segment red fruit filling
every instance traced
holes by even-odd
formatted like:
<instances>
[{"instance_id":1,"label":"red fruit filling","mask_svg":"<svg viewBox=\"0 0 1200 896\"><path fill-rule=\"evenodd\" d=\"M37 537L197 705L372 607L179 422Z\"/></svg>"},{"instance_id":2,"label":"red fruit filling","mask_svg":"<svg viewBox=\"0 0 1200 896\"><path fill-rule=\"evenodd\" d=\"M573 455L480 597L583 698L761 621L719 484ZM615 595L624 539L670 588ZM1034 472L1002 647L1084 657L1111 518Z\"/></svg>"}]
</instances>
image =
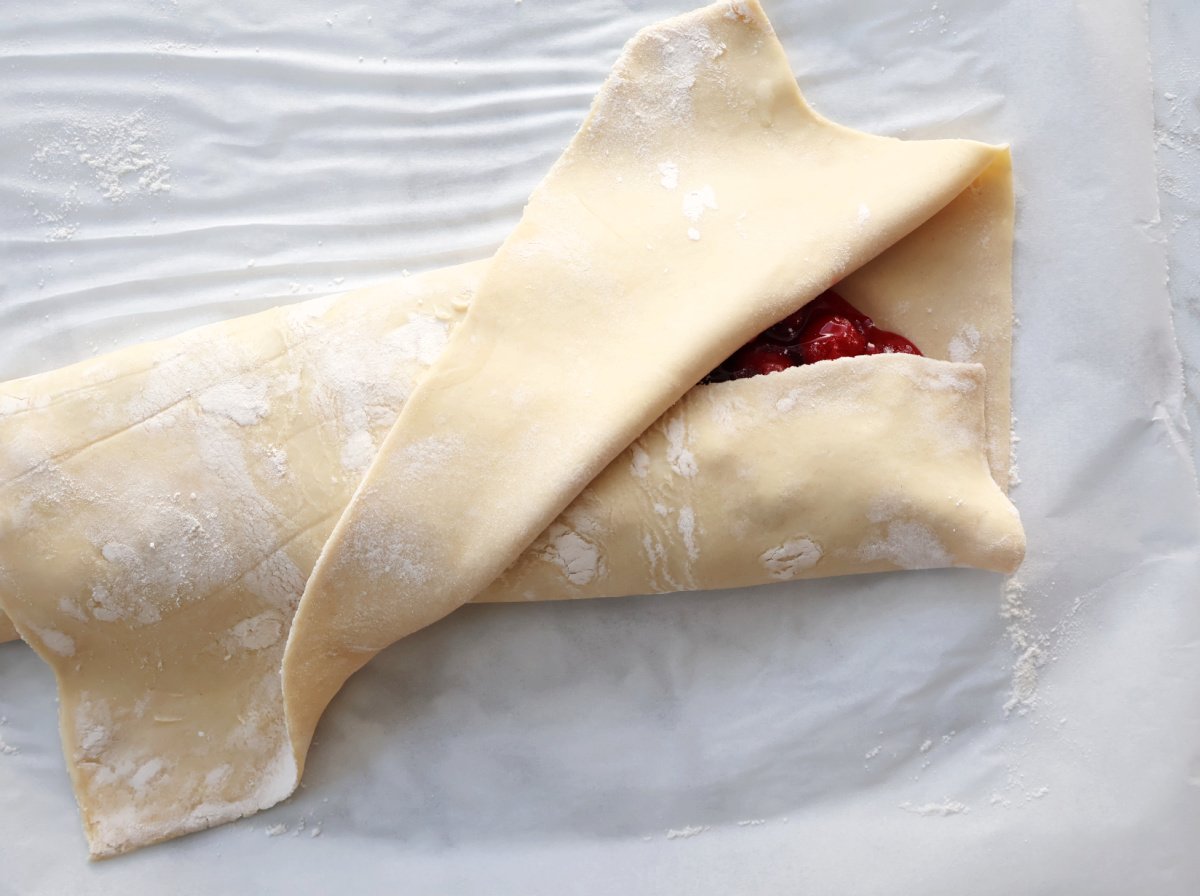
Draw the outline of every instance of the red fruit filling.
<instances>
[{"instance_id":1,"label":"red fruit filling","mask_svg":"<svg viewBox=\"0 0 1200 896\"><path fill-rule=\"evenodd\" d=\"M912 342L901 335L876 327L871 319L832 291L827 291L794 313L757 336L705 377L704 383L718 382L777 372L790 367L853 356L888 353L922 354Z\"/></svg>"}]
</instances>

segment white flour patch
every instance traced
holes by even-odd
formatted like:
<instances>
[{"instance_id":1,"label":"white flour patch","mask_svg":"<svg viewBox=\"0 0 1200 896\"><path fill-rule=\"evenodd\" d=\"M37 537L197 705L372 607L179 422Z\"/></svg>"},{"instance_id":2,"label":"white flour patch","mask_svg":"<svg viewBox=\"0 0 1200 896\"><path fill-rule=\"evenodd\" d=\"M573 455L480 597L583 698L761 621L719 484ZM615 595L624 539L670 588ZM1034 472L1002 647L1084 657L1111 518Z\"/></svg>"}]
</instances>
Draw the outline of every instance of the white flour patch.
<instances>
[{"instance_id":1,"label":"white flour patch","mask_svg":"<svg viewBox=\"0 0 1200 896\"><path fill-rule=\"evenodd\" d=\"M560 523L554 523L548 531L544 544L539 551L541 557L557 566L565 577L574 585L585 585L606 574L607 570L602 556L597 545L583 537L580 533L567 527Z\"/></svg>"},{"instance_id":2,"label":"white flour patch","mask_svg":"<svg viewBox=\"0 0 1200 896\"><path fill-rule=\"evenodd\" d=\"M944 12L939 12L939 4L935 2L931 6L929 15L913 20L912 27L908 30L908 34L922 34L936 29L939 35L946 35L951 18Z\"/></svg>"},{"instance_id":3,"label":"white flour patch","mask_svg":"<svg viewBox=\"0 0 1200 896\"><path fill-rule=\"evenodd\" d=\"M583 137L601 143L620 140L640 155L648 156L657 142L654 138L666 127L685 127L694 121L693 90L702 77L715 82L725 74L718 61L727 51L726 45L715 38L707 26L693 20L673 23L672 27L661 27L642 33L628 43L617 61L604 91L599 94Z\"/></svg>"},{"instance_id":4,"label":"white flour patch","mask_svg":"<svg viewBox=\"0 0 1200 896\"><path fill-rule=\"evenodd\" d=\"M79 608L77 604L68 598L64 597L59 599L57 606L58 610L64 614L78 621L85 622L88 620L87 614Z\"/></svg>"},{"instance_id":5,"label":"white flour patch","mask_svg":"<svg viewBox=\"0 0 1200 896\"><path fill-rule=\"evenodd\" d=\"M20 398L4 394L0 394L0 419L13 414L27 410L31 405L30 398Z\"/></svg>"},{"instance_id":6,"label":"white flour patch","mask_svg":"<svg viewBox=\"0 0 1200 896\"><path fill-rule=\"evenodd\" d=\"M79 752L77 759L86 759L95 760L99 759L111 740L113 719L108 703L102 699L92 699L86 691L81 696L75 712L76 745Z\"/></svg>"},{"instance_id":7,"label":"white flour patch","mask_svg":"<svg viewBox=\"0 0 1200 896\"><path fill-rule=\"evenodd\" d=\"M229 635L237 646L246 650L258 650L273 646L281 640L284 630L284 622L275 611L267 611L238 623L230 629Z\"/></svg>"},{"instance_id":8,"label":"white flour patch","mask_svg":"<svg viewBox=\"0 0 1200 896\"><path fill-rule=\"evenodd\" d=\"M342 465L347 471L362 472L368 468L377 452L375 443L370 431L361 429L351 434L342 447L340 458Z\"/></svg>"},{"instance_id":9,"label":"white flour patch","mask_svg":"<svg viewBox=\"0 0 1200 896\"><path fill-rule=\"evenodd\" d=\"M946 817L969 812L969 807L962 802L946 799L939 803L928 803L917 805L910 802L904 802L898 807L908 812L925 817Z\"/></svg>"},{"instance_id":10,"label":"white flour patch","mask_svg":"<svg viewBox=\"0 0 1200 896\"><path fill-rule=\"evenodd\" d=\"M738 396L731 394L729 390L709 390L705 393L709 399L709 412L711 417L724 433L736 433L741 431L747 420L751 418L753 412L747 402Z\"/></svg>"},{"instance_id":11,"label":"white flour patch","mask_svg":"<svg viewBox=\"0 0 1200 896\"><path fill-rule=\"evenodd\" d=\"M867 562L883 560L891 563L902 569L916 569L939 568L952 565L953 559L933 531L927 526L914 520L893 520L886 525L886 536L863 543L859 549L859 558Z\"/></svg>"},{"instance_id":12,"label":"white flour patch","mask_svg":"<svg viewBox=\"0 0 1200 896\"><path fill-rule=\"evenodd\" d=\"M715 210L719 208L713 188L708 184L697 190L689 191L684 195L682 202L683 213L688 220L694 223L699 222L707 210Z\"/></svg>"},{"instance_id":13,"label":"white flour patch","mask_svg":"<svg viewBox=\"0 0 1200 896\"><path fill-rule=\"evenodd\" d=\"M965 363L975 360L981 344L981 333L973 324L965 324L949 342L948 350L949 358L952 362Z\"/></svg>"},{"instance_id":14,"label":"white flour patch","mask_svg":"<svg viewBox=\"0 0 1200 896\"><path fill-rule=\"evenodd\" d=\"M654 594L682 590L681 584L671 575L667 549L664 543L650 532L644 532L642 543L648 565Z\"/></svg>"},{"instance_id":15,"label":"white flour patch","mask_svg":"<svg viewBox=\"0 0 1200 896\"><path fill-rule=\"evenodd\" d=\"M74 655L76 647L74 641L70 636L53 629L35 629L35 634L50 651L62 657L70 657Z\"/></svg>"},{"instance_id":16,"label":"white flour patch","mask_svg":"<svg viewBox=\"0 0 1200 896\"><path fill-rule=\"evenodd\" d=\"M699 559L699 550L695 539L696 529L696 523L693 508L688 504L679 509L677 520L677 528L682 538L690 561L695 561Z\"/></svg>"},{"instance_id":17,"label":"white flour patch","mask_svg":"<svg viewBox=\"0 0 1200 896\"><path fill-rule=\"evenodd\" d=\"M233 767L228 763L224 763L208 771L205 776L205 787L210 790L220 787L229 777L232 772Z\"/></svg>"},{"instance_id":18,"label":"white flour patch","mask_svg":"<svg viewBox=\"0 0 1200 896\"><path fill-rule=\"evenodd\" d=\"M131 114L94 121L75 121L38 143L30 161L30 173L46 190L27 194L30 209L35 219L47 226L46 239L55 241L71 239L81 226L78 220L72 220L89 199L97 198L118 204L134 196L152 196L169 192L171 188L171 173L168 156L160 145L156 128L143 110Z\"/></svg>"},{"instance_id":19,"label":"white flour patch","mask_svg":"<svg viewBox=\"0 0 1200 896\"><path fill-rule=\"evenodd\" d=\"M251 426L261 421L269 413L269 404L266 397L268 386L266 379L257 379L250 382L234 381L217 384L200 393L197 399L200 408L206 413L226 417L240 426Z\"/></svg>"},{"instance_id":20,"label":"white flour patch","mask_svg":"<svg viewBox=\"0 0 1200 896\"><path fill-rule=\"evenodd\" d=\"M643 480L648 475L650 467L650 459L649 455L643 447L639 443L635 443L632 447L631 456L631 469L634 476Z\"/></svg>"},{"instance_id":21,"label":"white flour patch","mask_svg":"<svg viewBox=\"0 0 1200 896\"><path fill-rule=\"evenodd\" d=\"M658 169L660 176L660 183L666 190L673 190L677 188L679 181L679 171L678 166L671 162L667 161L659 164Z\"/></svg>"},{"instance_id":22,"label":"white flour patch","mask_svg":"<svg viewBox=\"0 0 1200 896\"><path fill-rule=\"evenodd\" d=\"M286 549L280 548L263 561L252 571L244 575L242 580L248 590L252 593L269 602L281 611L290 615L294 610L304 589L306 577L289 556Z\"/></svg>"},{"instance_id":23,"label":"white flour patch","mask_svg":"<svg viewBox=\"0 0 1200 896\"><path fill-rule=\"evenodd\" d=\"M742 0L730 0L728 9L724 14L724 18L732 20L738 20L744 22L751 22L752 16L746 3Z\"/></svg>"},{"instance_id":24,"label":"white flour patch","mask_svg":"<svg viewBox=\"0 0 1200 896\"><path fill-rule=\"evenodd\" d=\"M387 337L388 344L396 348L402 358L414 360L418 363L427 366L433 363L445 348L449 330L447 323L436 318L414 313L404 325L398 328Z\"/></svg>"},{"instance_id":25,"label":"white flour patch","mask_svg":"<svg viewBox=\"0 0 1200 896\"><path fill-rule=\"evenodd\" d=\"M1000 616L1007 622L1006 633L1016 658L1013 664L1009 696L1003 707L1006 716L1015 713L1025 715L1036 705L1038 683L1041 669L1046 664L1049 638L1037 631L1035 617L1030 607L1023 602L1025 589L1018 581L1010 579L1006 585Z\"/></svg>"},{"instance_id":26,"label":"white flour patch","mask_svg":"<svg viewBox=\"0 0 1200 896\"><path fill-rule=\"evenodd\" d=\"M685 422L680 414L675 414L666 422L665 433L667 440L667 458L671 468L676 474L686 478L694 478L698 472L698 467L693 453L687 445L689 435Z\"/></svg>"},{"instance_id":27,"label":"white flour patch","mask_svg":"<svg viewBox=\"0 0 1200 896\"><path fill-rule=\"evenodd\" d=\"M790 540L779 546L767 550L760 557L760 561L774 579L789 580L816 565L822 556L822 548L810 539L802 537Z\"/></svg>"},{"instance_id":28,"label":"white flour patch","mask_svg":"<svg viewBox=\"0 0 1200 896\"><path fill-rule=\"evenodd\" d=\"M981 383L970 373L938 368L935 372L923 367L914 369L908 368L903 369L901 373L922 389L942 392L953 391L962 394L971 394Z\"/></svg>"},{"instance_id":29,"label":"white flour patch","mask_svg":"<svg viewBox=\"0 0 1200 896\"><path fill-rule=\"evenodd\" d=\"M1010 489L1014 488L1020 485L1021 481L1017 461L1018 444L1020 439L1015 430L1016 424L1015 416L1012 421L1012 430L1010 436L1010 446L1008 483Z\"/></svg>"},{"instance_id":30,"label":"white flour patch","mask_svg":"<svg viewBox=\"0 0 1200 896\"><path fill-rule=\"evenodd\" d=\"M88 605L93 617L102 622L111 622L120 619L123 614L121 607L113 599L107 587L102 584L94 584L91 588L91 599Z\"/></svg>"},{"instance_id":31,"label":"white flour patch","mask_svg":"<svg viewBox=\"0 0 1200 896\"><path fill-rule=\"evenodd\" d=\"M163 771L165 763L161 758L152 758L141 764L129 779L130 786L138 793L143 793L148 785Z\"/></svg>"},{"instance_id":32,"label":"white flour patch","mask_svg":"<svg viewBox=\"0 0 1200 896\"><path fill-rule=\"evenodd\" d=\"M0 755L15 755L19 753L19 748L8 744L1 736L0 739ZM0 716L0 726L6 725L8 722L7 716Z\"/></svg>"},{"instance_id":33,"label":"white flour patch","mask_svg":"<svg viewBox=\"0 0 1200 896\"><path fill-rule=\"evenodd\" d=\"M129 546L121 543L111 542L103 545L101 549L101 554L104 559L111 563L129 565L137 562L138 558L137 552Z\"/></svg>"},{"instance_id":34,"label":"white flour patch","mask_svg":"<svg viewBox=\"0 0 1200 896\"><path fill-rule=\"evenodd\" d=\"M277 479L284 479L288 474L288 454L285 448L277 446L268 446L265 457L270 474Z\"/></svg>"}]
</instances>

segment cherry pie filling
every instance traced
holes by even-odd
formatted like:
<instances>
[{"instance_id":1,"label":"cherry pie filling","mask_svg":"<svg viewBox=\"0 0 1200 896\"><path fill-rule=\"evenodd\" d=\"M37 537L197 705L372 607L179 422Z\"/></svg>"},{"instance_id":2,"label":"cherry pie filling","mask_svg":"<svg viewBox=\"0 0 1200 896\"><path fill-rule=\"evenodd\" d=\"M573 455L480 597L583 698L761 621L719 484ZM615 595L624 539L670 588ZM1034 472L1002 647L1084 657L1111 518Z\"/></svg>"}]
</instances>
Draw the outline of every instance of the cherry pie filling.
<instances>
[{"instance_id":1,"label":"cherry pie filling","mask_svg":"<svg viewBox=\"0 0 1200 896\"><path fill-rule=\"evenodd\" d=\"M852 356L892 353L922 354L916 346L904 336L876 327L871 319L833 291L826 291L783 320L764 331L738 350L704 378L701 383L714 383L773 373L792 367Z\"/></svg>"}]
</instances>

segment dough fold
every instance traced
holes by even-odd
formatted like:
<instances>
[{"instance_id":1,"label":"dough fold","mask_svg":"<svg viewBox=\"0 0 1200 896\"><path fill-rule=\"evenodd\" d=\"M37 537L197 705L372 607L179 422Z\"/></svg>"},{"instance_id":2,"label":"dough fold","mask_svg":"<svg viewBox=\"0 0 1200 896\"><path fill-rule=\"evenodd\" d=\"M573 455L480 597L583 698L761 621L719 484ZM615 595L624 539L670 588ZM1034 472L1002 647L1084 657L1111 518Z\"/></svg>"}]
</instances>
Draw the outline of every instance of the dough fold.
<instances>
[{"instance_id":1,"label":"dough fold","mask_svg":"<svg viewBox=\"0 0 1200 896\"><path fill-rule=\"evenodd\" d=\"M93 855L110 855L259 811L295 789L317 720L344 680L382 648L468 602L593 597L738 586L850 573L962 565L1007 572L1021 563L1025 536L1001 485L1008 480L1012 205L1008 152L968 141L905 142L860 134L823 120L804 104L765 15L752 3L721 3L647 29L630 41L575 139L532 198L518 226L494 258L218 324L0 386L0 607L58 676L63 745ZM832 285L884 326L910 335L929 357L876 356L828 362L743 381L692 387L739 344Z\"/></svg>"}]
</instances>

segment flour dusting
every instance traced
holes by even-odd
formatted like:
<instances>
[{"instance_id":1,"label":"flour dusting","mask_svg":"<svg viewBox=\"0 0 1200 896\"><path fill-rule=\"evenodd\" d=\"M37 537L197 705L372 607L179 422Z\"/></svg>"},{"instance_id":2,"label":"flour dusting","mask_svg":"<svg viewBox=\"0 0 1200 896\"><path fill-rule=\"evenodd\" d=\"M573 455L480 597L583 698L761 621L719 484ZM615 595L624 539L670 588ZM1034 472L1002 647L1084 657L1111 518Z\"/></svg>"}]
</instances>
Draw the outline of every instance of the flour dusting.
<instances>
[{"instance_id":1,"label":"flour dusting","mask_svg":"<svg viewBox=\"0 0 1200 896\"><path fill-rule=\"evenodd\" d=\"M910 813L926 817L946 817L969 812L969 807L962 802L946 799L939 803L928 803L917 805L906 801L898 807Z\"/></svg>"},{"instance_id":2,"label":"flour dusting","mask_svg":"<svg viewBox=\"0 0 1200 896\"><path fill-rule=\"evenodd\" d=\"M714 210L718 209L715 193L710 185L705 185L699 189L690 191L685 194L682 201L682 210L685 217L693 226L687 228L687 235L690 240L697 241L702 237L698 226L707 210Z\"/></svg>"},{"instance_id":3,"label":"flour dusting","mask_svg":"<svg viewBox=\"0 0 1200 896\"><path fill-rule=\"evenodd\" d=\"M273 445L269 445L266 450L264 457L269 473L276 479L280 480L284 478L288 475L288 454L286 448Z\"/></svg>"},{"instance_id":4,"label":"flour dusting","mask_svg":"<svg viewBox=\"0 0 1200 896\"><path fill-rule=\"evenodd\" d=\"M18 747L6 743L4 739L0 736L0 755L5 755L10 756L18 754L20 752ZM0 716L0 726L5 726L8 722L7 716Z\"/></svg>"},{"instance_id":5,"label":"flour dusting","mask_svg":"<svg viewBox=\"0 0 1200 896\"><path fill-rule=\"evenodd\" d=\"M260 650L275 645L282 639L284 632L284 621L276 611L265 611L265 612L241 621L230 629L229 635L237 646L247 650Z\"/></svg>"},{"instance_id":6,"label":"flour dusting","mask_svg":"<svg viewBox=\"0 0 1200 896\"><path fill-rule=\"evenodd\" d=\"M74 716L77 758L96 760L100 759L103 751L111 741L113 718L108 702L84 692L80 697Z\"/></svg>"},{"instance_id":7,"label":"flour dusting","mask_svg":"<svg viewBox=\"0 0 1200 896\"><path fill-rule=\"evenodd\" d=\"M1003 708L1006 716L1014 713L1021 715L1028 713L1036 704L1038 683L1041 669L1046 664L1049 641L1047 636L1038 632L1033 611L1024 601L1025 587L1013 578L1006 583L1000 616L1006 621L1006 633L1016 658L1013 664L1010 691Z\"/></svg>"},{"instance_id":8,"label":"flour dusting","mask_svg":"<svg viewBox=\"0 0 1200 896\"><path fill-rule=\"evenodd\" d=\"M667 458L671 468L676 474L686 478L694 478L699 471L695 457L688 444L689 434L685 421L680 413L675 413L666 421L665 432L667 439Z\"/></svg>"},{"instance_id":9,"label":"flour dusting","mask_svg":"<svg viewBox=\"0 0 1200 896\"><path fill-rule=\"evenodd\" d=\"M650 459L649 455L639 442L633 443L631 454L631 469L634 476L640 479L644 479L648 475L650 467Z\"/></svg>"},{"instance_id":10,"label":"flour dusting","mask_svg":"<svg viewBox=\"0 0 1200 896\"><path fill-rule=\"evenodd\" d=\"M113 203L120 203L134 196L150 196L167 193L171 188L169 157L160 145L157 128L145 112L139 110L132 114L89 121L73 121L37 146L30 160L30 170L36 180L46 185L46 193L29 194L29 206L34 217L48 227L47 240L70 240L80 228L79 220L71 220L92 196Z\"/></svg>"},{"instance_id":11,"label":"flour dusting","mask_svg":"<svg viewBox=\"0 0 1200 896\"><path fill-rule=\"evenodd\" d=\"M968 323L964 325L950 341L948 348L949 359L953 362L960 363L967 363L975 360L981 344L981 333L974 325Z\"/></svg>"},{"instance_id":12,"label":"flour dusting","mask_svg":"<svg viewBox=\"0 0 1200 896\"><path fill-rule=\"evenodd\" d=\"M388 344L394 346L402 357L411 359L422 365L431 366L444 349L448 338L449 328L446 322L426 315L414 314L409 318L408 322L398 328L387 337Z\"/></svg>"},{"instance_id":13,"label":"flour dusting","mask_svg":"<svg viewBox=\"0 0 1200 896\"><path fill-rule=\"evenodd\" d=\"M697 190L688 191L684 196L682 202L682 208L684 216L693 223L700 221L707 210L717 210L718 206L713 188L708 184Z\"/></svg>"},{"instance_id":14,"label":"flour dusting","mask_svg":"<svg viewBox=\"0 0 1200 896\"><path fill-rule=\"evenodd\" d=\"M1016 420L1014 416L1012 423L1012 429L1010 433L1010 440L1008 486L1012 489L1020 485L1021 481L1017 461L1018 445L1020 438L1016 432Z\"/></svg>"},{"instance_id":15,"label":"flour dusting","mask_svg":"<svg viewBox=\"0 0 1200 896\"><path fill-rule=\"evenodd\" d=\"M695 119L692 91L703 76L724 85L720 62L728 47L715 37L707 26L690 16L639 34L626 45L603 91L598 96L583 137L598 141L619 141L624 148L645 156L663 127L689 126Z\"/></svg>"},{"instance_id":16,"label":"flour dusting","mask_svg":"<svg viewBox=\"0 0 1200 896\"><path fill-rule=\"evenodd\" d=\"M577 585L584 585L604 576L607 571L603 556L597 545L576 531L556 521L548 531L538 553L541 557L557 566L570 583Z\"/></svg>"},{"instance_id":17,"label":"flour dusting","mask_svg":"<svg viewBox=\"0 0 1200 896\"><path fill-rule=\"evenodd\" d=\"M724 18L746 22L752 21L753 16L744 0L729 0L727 11L724 14Z\"/></svg>"},{"instance_id":18,"label":"flour dusting","mask_svg":"<svg viewBox=\"0 0 1200 896\"><path fill-rule=\"evenodd\" d=\"M165 762L160 758L156 757L148 760L141 764L128 780L129 784L135 792L140 793L144 792L148 785L164 770Z\"/></svg>"},{"instance_id":19,"label":"flour dusting","mask_svg":"<svg viewBox=\"0 0 1200 896\"><path fill-rule=\"evenodd\" d=\"M786 542L781 545L769 549L760 556L760 561L773 578L783 581L790 580L807 570L815 566L822 556L822 549L818 544L805 537L800 537Z\"/></svg>"},{"instance_id":20,"label":"flour dusting","mask_svg":"<svg viewBox=\"0 0 1200 896\"><path fill-rule=\"evenodd\" d=\"M351 434L343 445L340 454L340 459L343 467L348 471L363 472L369 467L377 452L375 442L370 431L366 429L360 429Z\"/></svg>"},{"instance_id":21,"label":"flour dusting","mask_svg":"<svg viewBox=\"0 0 1200 896\"><path fill-rule=\"evenodd\" d=\"M685 505L679 509L677 520L677 528L682 538L690 561L694 562L699 559L699 552L695 537L696 533L696 523L694 511L690 505Z\"/></svg>"},{"instance_id":22,"label":"flour dusting","mask_svg":"<svg viewBox=\"0 0 1200 896\"><path fill-rule=\"evenodd\" d=\"M953 565L953 559L931 528L915 520L893 520L887 523L885 536L867 541L861 545L858 552L861 559L868 562L881 560L889 562L902 569L920 569L945 567Z\"/></svg>"},{"instance_id":23,"label":"flour dusting","mask_svg":"<svg viewBox=\"0 0 1200 896\"><path fill-rule=\"evenodd\" d=\"M672 162L669 161L658 164L658 169L660 176L660 183L666 190L673 190L677 188L679 181L679 167Z\"/></svg>"},{"instance_id":24,"label":"flour dusting","mask_svg":"<svg viewBox=\"0 0 1200 896\"><path fill-rule=\"evenodd\" d=\"M64 633L51 629L34 630L36 635L40 639L46 648L58 655L64 657L72 657L75 653L76 647L74 639Z\"/></svg>"},{"instance_id":25,"label":"flour dusting","mask_svg":"<svg viewBox=\"0 0 1200 896\"><path fill-rule=\"evenodd\" d=\"M265 379L259 378L249 381L230 381L217 384L200 393L197 399L201 409L207 413L225 417L241 426L251 426L261 421L270 412L267 397L268 384Z\"/></svg>"}]
</instances>

